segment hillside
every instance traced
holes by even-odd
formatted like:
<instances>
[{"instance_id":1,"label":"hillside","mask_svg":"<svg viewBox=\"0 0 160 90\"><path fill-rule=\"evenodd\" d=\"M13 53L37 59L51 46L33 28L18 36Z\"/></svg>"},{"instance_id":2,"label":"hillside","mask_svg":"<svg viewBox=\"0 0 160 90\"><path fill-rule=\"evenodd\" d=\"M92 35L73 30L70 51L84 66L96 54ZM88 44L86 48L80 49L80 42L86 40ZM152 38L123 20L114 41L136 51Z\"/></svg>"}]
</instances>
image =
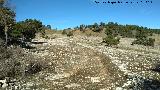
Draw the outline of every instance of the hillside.
<instances>
[{"instance_id":1,"label":"hillside","mask_svg":"<svg viewBox=\"0 0 160 90\"><path fill-rule=\"evenodd\" d=\"M136 7L126 9L126 5L120 5L119 9L106 6L100 9L99 5L94 5L93 3L99 4L99 2L90 0L78 1L73 0L69 1L51 0L44 1L40 0L29 2L26 0L16 1L18 0L0 0L0 90L160 90L160 30L159 28L160 24L158 19L159 15L157 10L158 6L151 8L147 8L149 4L145 5L138 5L137 9L137 4L145 3L142 1L134 3L126 1L126 4L132 3L133 5L136 4ZM117 2L112 2L108 1L108 3L114 4ZM123 4L119 0L117 4ZM152 6L158 5L158 1ZM144 2L149 3L149 0ZM145 8L144 11L141 6ZM104 5L107 2L103 2ZM124 24L117 23L119 22L123 23ZM111 22L114 21L119 21L117 22Z\"/></svg>"},{"instance_id":2,"label":"hillside","mask_svg":"<svg viewBox=\"0 0 160 90\"><path fill-rule=\"evenodd\" d=\"M149 88L152 90L156 90L160 89L159 83L160 77L158 70L156 72L156 66L158 65L160 58L160 46L158 45L154 47L145 46L137 45L130 45L132 38L122 38L118 47L108 47L104 45L106 44L101 43L102 39L101 37L80 35L76 35L69 37L59 34L54 33L50 34L46 34L49 36L48 39L41 38L37 35L30 45L36 48L30 49L25 49L19 48L22 53L16 54L20 56L14 56L15 60L17 57L21 62L25 63L24 67L28 67L31 62L38 62L42 69L38 70L37 71L26 76L22 75L21 78L17 78L14 84L14 88L22 90L31 90L35 89L42 90L84 90L120 90L124 89L127 90L130 88L134 90L144 90L142 89L148 90ZM33 64L31 68L38 68L33 66L38 64ZM6 88L11 88L10 86Z\"/></svg>"}]
</instances>

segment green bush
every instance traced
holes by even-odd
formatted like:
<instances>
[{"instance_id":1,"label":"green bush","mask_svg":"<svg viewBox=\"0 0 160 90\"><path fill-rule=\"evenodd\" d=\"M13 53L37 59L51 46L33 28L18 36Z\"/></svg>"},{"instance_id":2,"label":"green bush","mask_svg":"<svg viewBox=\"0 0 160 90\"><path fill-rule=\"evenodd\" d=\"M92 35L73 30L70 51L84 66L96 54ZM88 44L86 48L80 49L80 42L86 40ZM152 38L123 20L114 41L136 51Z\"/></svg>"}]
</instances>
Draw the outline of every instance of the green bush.
<instances>
[{"instance_id":1,"label":"green bush","mask_svg":"<svg viewBox=\"0 0 160 90\"><path fill-rule=\"evenodd\" d=\"M102 28L101 28L97 27L99 28L95 28L91 31L96 32L101 32L102 30Z\"/></svg>"},{"instance_id":2,"label":"green bush","mask_svg":"<svg viewBox=\"0 0 160 90\"><path fill-rule=\"evenodd\" d=\"M66 30L63 30L62 33L64 35L66 35L67 34Z\"/></svg>"},{"instance_id":3,"label":"green bush","mask_svg":"<svg viewBox=\"0 0 160 90\"><path fill-rule=\"evenodd\" d=\"M22 33L19 31L15 29L13 30L12 30L10 34L12 37L13 38L18 38L22 37Z\"/></svg>"},{"instance_id":4,"label":"green bush","mask_svg":"<svg viewBox=\"0 0 160 90\"><path fill-rule=\"evenodd\" d=\"M154 46L155 39L149 38L148 42L149 40L148 45L150 46Z\"/></svg>"},{"instance_id":5,"label":"green bush","mask_svg":"<svg viewBox=\"0 0 160 90\"><path fill-rule=\"evenodd\" d=\"M103 38L103 42L107 44L107 46L110 46L119 44L120 40L119 42L120 38L115 38L114 36L110 35L105 38Z\"/></svg>"},{"instance_id":6,"label":"green bush","mask_svg":"<svg viewBox=\"0 0 160 90\"><path fill-rule=\"evenodd\" d=\"M118 35L111 29L107 28L105 31L106 36L107 35L103 40L103 42L107 44L107 46L118 45L120 41L119 42L120 38L115 37Z\"/></svg>"},{"instance_id":7,"label":"green bush","mask_svg":"<svg viewBox=\"0 0 160 90\"><path fill-rule=\"evenodd\" d=\"M150 39L144 38L139 38L131 43L133 44L131 45L135 44L148 46L154 46L155 39L149 38Z\"/></svg>"},{"instance_id":8,"label":"green bush","mask_svg":"<svg viewBox=\"0 0 160 90\"><path fill-rule=\"evenodd\" d=\"M138 30L136 34L136 40L132 42L132 44L130 45L136 44L148 46L154 46L155 39L149 38L147 38L148 35L146 31L142 30Z\"/></svg>"},{"instance_id":9,"label":"green bush","mask_svg":"<svg viewBox=\"0 0 160 90\"><path fill-rule=\"evenodd\" d=\"M17 39L21 37L21 38L24 37L25 41L31 41L31 39L35 38L36 35L35 34L39 32L41 32L43 36L45 33L44 28L42 22L38 20L34 19L26 19L25 21L21 21L16 23L13 27L14 31L13 29L10 35L15 38L17 38Z\"/></svg>"},{"instance_id":10,"label":"green bush","mask_svg":"<svg viewBox=\"0 0 160 90\"><path fill-rule=\"evenodd\" d=\"M67 34L68 37L73 36L73 32L69 31Z\"/></svg>"}]
</instances>

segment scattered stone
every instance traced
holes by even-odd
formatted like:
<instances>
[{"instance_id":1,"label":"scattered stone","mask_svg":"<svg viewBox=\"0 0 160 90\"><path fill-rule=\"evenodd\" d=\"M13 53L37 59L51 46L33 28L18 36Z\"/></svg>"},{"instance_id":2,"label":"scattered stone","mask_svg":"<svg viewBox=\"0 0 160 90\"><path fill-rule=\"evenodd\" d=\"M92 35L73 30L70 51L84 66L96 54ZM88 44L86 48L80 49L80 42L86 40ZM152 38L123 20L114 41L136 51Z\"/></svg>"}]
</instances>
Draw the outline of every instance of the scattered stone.
<instances>
[{"instance_id":1,"label":"scattered stone","mask_svg":"<svg viewBox=\"0 0 160 90\"><path fill-rule=\"evenodd\" d=\"M89 84L85 82L92 83L93 87L98 84L103 85L108 84L108 81L110 86L109 88L113 88L117 90L126 90L123 88L127 88L131 85L137 85L142 82L138 75L138 77L135 77L140 73L144 73L144 74L149 71L142 71L144 66L148 70L150 66L151 68L152 62L160 60L160 55L158 49L154 51L154 48L147 48L143 46L131 46L131 45L127 43L133 41L130 39L125 38L120 41L122 41L118 46L118 48L111 47L107 47L103 44L99 44L102 40L103 39L99 37L95 37L75 36L73 38L67 37L59 37L57 34L57 37L53 39L35 39L34 42L45 42L47 43L40 44L36 44L30 43L32 47L33 46L37 48L31 51L31 50L24 49L26 55L30 54L37 58L38 56L38 60L44 60L51 70L46 72L45 74L45 70L39 72L43 72L43 75L38 73L30 79L26 79L32 81L24 81L25 84L22 85L22 88L26 84L28 89L30 89L29 87L34 85L34 83L39 83L43 84L44 82L48 87L50 84L54 87L65 87L69 89L73 88L82 87L80 86L85 87L84 85L89 86ZM122 71L123 74L128 76L126 81L122 86L116 87L118 80L116 82L109 82L109 77L112 77L112 79L120 77L123 78L122 74L119 73L117 74L118 71ZM111 75L104 79L108 80L105 84L101 82L103 81L100 77L105 74L110 74L110 70L114 67L105 67L105 65L109 63L114 65L113 66L117 67L117 69L115 73L113 69L113 71ZM93 57L98 55L94 53L93 55L94 51L110 58L111 60L110 62L106 60L107 61L101 61L103 60ZM97 73L97 75L87 75L85 74L90 74L90 72L96 72L99 70L98 61L100 61L102 65L103 63L103 68L107 69L103 70L101 74ZM7 84L5 80L0 80L1 86L3 87L7 87ZM75 78L80 84L74 83L73 84L72 79L74 82ZM108 90L108 88L100 87L101 88L103 88L99 90ZM56 73L50 73L53 69L54 67ZM153 79L154 75L155 74L149 74ZM92 65L92 61L94 61L95 59L94 65ZM39 79L39 77L43 77L43 80ZM61 86L58 86L60 82L62 82ZM89 81L84 82L82 82L86 80L88 80ZM89 68L91 70L85 70ZM113 75L117 75L119 77L117 77ZM53 61L54 63L55 66L53 66ZM84 77L82 76L86 77L88 78L82 78ZM97 68L96 66L97 63ZM139 73L137 74L134 73ZM24 90L26 89L25 87Z\"/></svg>"},{"instance_id":2,"label":"scattered stone","mask_svg":"<svg viewBox=\"0 0 160 90\"><path fill-rule=\"evenodd\" d=\"M6 78L5 80L0 80L0 83L2 88L6 88L8 86Z\"/></svg>"},{"instance_id":3,"label":"scattered stone","mask_svg":"<svg viewBox=\"0 0 160 90\"><path fill-rule=\"evenodd\" d=\"M116 90L125 90L121 87L117 87Z\"/></svg>"},{"instance_id":4,"label":"scattered stone","mask_svg":"<svg viewBox=\"0 0 160 90\"><path fill-rule=\"evenodd\" d=\"M100 77L90 77L92 83L96 83L100 82Z\"/></svg>"},{"instance_id":5,"label":"scattered stone","mask_svg":"<svg viewBox=\"0 0 160 90\"><path fill-rule=\"evenodd\" d=\"M68 89L71 88L80 87L81 85L80 84L72 83L71 84L64 86L67 87Z\"/></svg>"}]
</instances>

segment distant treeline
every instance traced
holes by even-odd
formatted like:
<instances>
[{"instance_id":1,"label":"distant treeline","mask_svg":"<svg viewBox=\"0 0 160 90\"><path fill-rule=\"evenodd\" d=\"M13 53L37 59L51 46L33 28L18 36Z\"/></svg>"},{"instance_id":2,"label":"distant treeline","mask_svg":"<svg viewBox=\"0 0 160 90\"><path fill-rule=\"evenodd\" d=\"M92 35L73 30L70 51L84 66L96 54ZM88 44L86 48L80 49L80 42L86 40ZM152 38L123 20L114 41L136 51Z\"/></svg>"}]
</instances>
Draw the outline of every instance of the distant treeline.
<instances>
[{"instance_id":1,"label":"distant treeline","mask_svg":"<svg viewBox=\"0 0 160 90\"><path fill-rule=\"evenodd\" d=\"M106 36L107 37L103 38L103 42L110 46L119 44L119 41L121 37L123 38L127 37L128 38L136 38L136 39L133 43L132 41L132 45L137 44L148 46L154 46L155 39L151 38L148 37L153 35L153 33L158 34L160 34L160 29L153 29L149 28L136 25L122 25L117 23L111 22L105 23L101 22L98 24L99 23L95 23L92 25L85 25L83 24L74 28L75 30L78 29L83 32L85 32L87 30L91 30L98 33L105 32Z\"/></svg>"},{"instance_id":2,"label":"distant treeline","mask_svg":"<svg viewBox=\"0 0 160 90\"><path fill-rule=\"evenodd\" d=\"M124 37L134 37L136 34L136 32L141 31L142 31L150 36L151 35L154 33L156 34L160 34L160 29L153 29L149 28L136 25L127 25L129 24L125 25L122 25L115 22L111 22L105 23L101 22L98 24L99 23L95 23L92 25L85 25L83 24L74 28L75 29L81 29L79 30L84 31L88 29L89 29L95 32L100 32L104 29L108 29L112 30L113 33L116 34L120 35Z\"/></svg>"}]
</instances>

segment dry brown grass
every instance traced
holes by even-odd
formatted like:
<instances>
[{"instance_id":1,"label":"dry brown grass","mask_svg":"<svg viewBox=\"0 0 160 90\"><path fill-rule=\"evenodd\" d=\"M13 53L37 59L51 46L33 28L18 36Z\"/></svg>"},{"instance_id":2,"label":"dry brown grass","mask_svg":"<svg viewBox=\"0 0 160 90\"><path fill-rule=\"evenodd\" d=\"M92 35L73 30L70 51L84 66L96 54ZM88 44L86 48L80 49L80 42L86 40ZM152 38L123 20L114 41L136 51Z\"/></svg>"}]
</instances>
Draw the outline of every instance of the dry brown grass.
<instances>
[{"instance_id":1,"label":"dry brown grass","mask_svg":"<svg viewBox=\"0 0 160 90\"><path fill-rule=\"evenodd\" d=\"M105 37L106 36L104 32L104 30L103 30L100 32L93 32L92 30L88 29L84 30L86 31L75 30L73 31L74 35L79 35L86 36L90 37L89 36L101 37Z\"/></svg>"},{"instance_id":2,"label":"dry brown grass","mask_svg":"<svg viewBox=\"0 0 160 90\"><path fill-rule=\"evenodd\" d=\"M61 34L62 31L60 30L45 30L46 35L55 34Z\"/></svg>"}]
</instances>

